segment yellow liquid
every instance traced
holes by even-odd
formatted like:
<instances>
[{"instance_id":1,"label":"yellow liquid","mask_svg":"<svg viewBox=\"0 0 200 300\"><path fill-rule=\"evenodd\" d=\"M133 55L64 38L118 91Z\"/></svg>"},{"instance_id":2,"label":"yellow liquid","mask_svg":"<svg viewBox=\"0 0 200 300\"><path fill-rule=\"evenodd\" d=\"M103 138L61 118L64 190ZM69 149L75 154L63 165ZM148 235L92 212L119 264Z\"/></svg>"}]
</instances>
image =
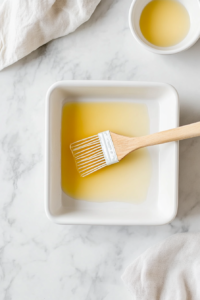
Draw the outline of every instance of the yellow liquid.
<instances>
[{"instance_id":1,"label":"yellow liquid","mask_svg":"<svg viewBox=\"0 0 200 300\"><path fill-rule=\"evenodd\" d=\"M186 36L189 31L190 25L190 20L189 15L186 9L182 4L175 0L153 0L147 4L142 13L140 19L140 28L143 35L149 42L157 46L164 47L168 47L177 44L183 40Z\"/></svg>"},{"instance_id":2,"label":"yellow liquid","mask_svg":"<svg viewBox=\"0 0 200 300\"><path fill-rule=\"evenodd\" d=\"M139 136L148 134L149 130L149 121L147 107L143 104L138 104L127 102L84 102L79 103L68 103L64 105L62 113L61 136L61 178L63 191L70 196L75 199L100 202L113 201L140 202L144 200L146 196L150 181L151 169L151 160L147 149L138 150L130 154L117 164L106 167L86 177L82 178L77 171L73 157L70 148L70 144L75 141L91 136L103 131L108 130L121 134L129 136Z\"/></svg>"}]
</instances>

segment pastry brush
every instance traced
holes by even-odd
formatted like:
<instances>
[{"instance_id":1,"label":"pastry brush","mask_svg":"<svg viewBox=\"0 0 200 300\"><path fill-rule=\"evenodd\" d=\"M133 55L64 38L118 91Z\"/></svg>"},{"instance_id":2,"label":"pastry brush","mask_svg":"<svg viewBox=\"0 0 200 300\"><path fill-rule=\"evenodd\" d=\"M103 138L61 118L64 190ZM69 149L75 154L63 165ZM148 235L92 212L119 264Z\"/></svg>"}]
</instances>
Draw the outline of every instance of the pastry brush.
<instances>
[{"instance_id":1,"label":"pastry brush","mask_svg":"<svg viewBox=\"0 0 200 300\"><path fill-rule=\"evenodd\" d=\"M145 136L135 137L129 137L117 134L109 131L105 131L93 136L75 142L70 145L71 150L75 160L78 171L82 177L84 177L105 167L119 162L127 155L132 152L138 149L146 147L170 142L175 141L187 139L194 137L200 136L200 122L199 122L188 125L165 131L160 132Z\"/></svg>"}]
</instances>

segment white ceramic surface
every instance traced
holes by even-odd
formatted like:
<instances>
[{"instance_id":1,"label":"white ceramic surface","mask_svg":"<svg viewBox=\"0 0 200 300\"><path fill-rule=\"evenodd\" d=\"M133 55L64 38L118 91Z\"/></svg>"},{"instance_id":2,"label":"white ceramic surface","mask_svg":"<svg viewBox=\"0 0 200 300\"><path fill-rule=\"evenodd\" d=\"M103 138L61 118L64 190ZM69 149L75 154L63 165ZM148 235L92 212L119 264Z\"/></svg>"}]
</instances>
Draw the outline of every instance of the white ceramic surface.
<instances>
[{"instance_id":1,"label":"white ceramic surface","mask_svg":"<svg viewBox=\"0 0 200 300\"><path fill-rule=\"evenodd\" d=\"M73 33L68 36L54 40L8 68L0 72L0 230L0 299L21 300L114 300L132 300L132 296L121 281L121 276L127 266L147 249L163 241L168 237L179 232L191 232L200 231L200 138L191 139L180 142L179 206L176 218L170 223L160 226L128 226L58 225L47 218L44 211L44 191L45 151L44 147L45 133L45 98L47 90L54 82L62 80L124 80L132 82L142 81L167 82L177 89L180 101L180 124L184 125L200 121L200 40L188 50L178 54L160 56L145 50L132 37L129 29L127 16L132 0L102 0L90 20Z\"/></svg>"},{"instance_id":2,"label":"white ceramic surface","mask_svg":"<svg viewBox=\"0 0 200 300\"><path fill-rule=\"evenodd\" d=\"M79 200L74 200L62 191L61 184L61 142L60 137L62 108L65 102L82 101L123 101L131 101L137 103L142 103L147 106L150 122L150 133L152 133L177 127L179 123L179 113L178 96L174 88L168 85L160 83L139 83L99 81L100 82L76 81L62 81L54 84L47 93L46 104L46 194L45 204L47 216L53 221L60 224L99 224L103 225L107 224L112 225L158 225L170 222L175 216L177 212L178 198L178 143L174 142L153 147L149 147L149 151L152 163L152 177L145 201L139 204L124 203L122 198L120 202L95 203Z\"/></svg>"},{"instance_id":3,"label":"white ceramic surface","mask_svg":"<svg viewBox=\"0 0 200 300\"><path fill-rule=\"evenodd\" d=\"M129 26L132 34L136 40L148 50L158 54L171 54L180 52L185 50L189 48L196 43L200 36L200 5L199 0L177 0L184 5L188 12L190 17L190 28L189 32L185 38L179 43L173 46L169 47L159 47L152 44L147 41L142 34L139 23L141 14L144 8L151 0L133 0L133 1L130 7L129 14Z\"/></svg>"}]
</instances>

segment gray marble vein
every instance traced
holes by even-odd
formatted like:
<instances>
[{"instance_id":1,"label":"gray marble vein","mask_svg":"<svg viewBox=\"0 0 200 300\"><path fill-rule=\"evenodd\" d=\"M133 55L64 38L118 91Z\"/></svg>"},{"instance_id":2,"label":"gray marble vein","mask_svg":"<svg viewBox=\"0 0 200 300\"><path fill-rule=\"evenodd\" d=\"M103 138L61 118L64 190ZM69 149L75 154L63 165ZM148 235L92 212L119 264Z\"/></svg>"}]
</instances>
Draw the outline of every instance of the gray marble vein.
<instances>
[{"instance_id":1,"label":"gray marble vein","mask_svg":"<svg viewBox=\"0 0 200 300\"><path fill-rule=\"evenodd\" d=\"M200 41L186 52L169 56L159 56L148 52L134 41L128 27L128 11L132 0L102 0L90 20L71 35L50 42L20 61L0 72L0 300L65 300L119 300L124 299L130 300L131 296L122 283L120 277L127 265L149 247L158 243L174 233L200 231L200 138L180 142L180 189L178 215L172 223L164 226L109 226L60 226L52 223L45 217L44 206L44 107L45 94L49 86L59 80L68 79L151 81L166 82L172 84L181 96L181 125L200 120Z\"/></svg>"}]
</instances>

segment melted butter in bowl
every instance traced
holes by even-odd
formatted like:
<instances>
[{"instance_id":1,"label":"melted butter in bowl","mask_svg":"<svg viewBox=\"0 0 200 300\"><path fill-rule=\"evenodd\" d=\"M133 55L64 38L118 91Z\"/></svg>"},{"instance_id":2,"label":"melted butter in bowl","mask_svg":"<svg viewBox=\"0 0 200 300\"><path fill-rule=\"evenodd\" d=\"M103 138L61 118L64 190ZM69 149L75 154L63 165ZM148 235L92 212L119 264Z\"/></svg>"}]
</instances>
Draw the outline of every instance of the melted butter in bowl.
<instances>
[{"instance_id":1,"label":"melted butter in bowl","mask_svg":"<svg viewBox=\"0 0 200 300\"><path fill-rule=\"evenodd\" d=\"M75 163L69 147L72 142L91 136L103 131L108 130L124 135L131 136L136 136L147 135L149 132L149 120L148 111L146 105L129 102L75 102L67 103L63 106L62 114L61 135L61 178L62 188L65 193L75 199L89 201L97 202L120 201L136 203L142 202L146 198L151 176L151 161L149 153L147 149L137 150L126 157L119 163L105 168L84 178L81 177L76 169Z\"/></svg>"},{"instance_id":2,"label":"melted butter in bowl","mask_svg":"<svg viewBox=\"0 0 200 300\"><path fill-rule=\"evenodd\" d=\"M190 18L187 10L179 1L175 0L153 0L146 5L141 14L140 21L140 28L143 35L147 41L156 46L163 47L168 47L173 46L181 42L187 35L189 31L190 27Z\"/></svg>"}]
</instances>

